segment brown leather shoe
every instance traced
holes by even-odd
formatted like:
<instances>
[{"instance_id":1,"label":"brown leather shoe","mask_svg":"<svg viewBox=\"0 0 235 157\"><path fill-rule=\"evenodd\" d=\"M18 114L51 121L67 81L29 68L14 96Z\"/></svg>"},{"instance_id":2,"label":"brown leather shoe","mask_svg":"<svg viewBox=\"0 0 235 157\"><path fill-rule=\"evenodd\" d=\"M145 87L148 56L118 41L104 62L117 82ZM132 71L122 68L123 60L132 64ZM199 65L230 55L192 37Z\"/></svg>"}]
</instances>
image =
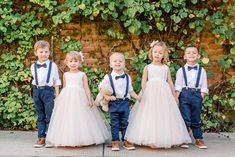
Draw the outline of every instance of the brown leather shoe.
<instances>
[{"instance_id":1,"label":"brown leather shoe","mask_svg":"<svg viewBox=\"0 0 235 157\"><path fill-rule=\"evenodd\" d=\"M112 141L112 146L111 150L114 151L119 151L120 150L119 145L119 141Z\"/></svg>"},{"instance_id":2,"label":"brown leather shoe","mask_svg":"<svg viewBox=\"0 0 235 157\"><path fill-rule=\"evenodd\" d=\"M207 149L207 147L202 139L196 139L195 142L195 146L201 149Z\"/></svg>"},{"instance_id":3,"label":"brown leather shoe","mask_svg":"<svg viewBox=\"0 0 235 157\"><path fill-rule=\"evenodd\" d=\"M130 150L135 150L135 148L133 144L127 141L124 141L123 146L125 149Z\"/></svg>"},{"instance_id":4,"label":"brown leather shoe","mask_svg":"<svg viewBox=\"0 0 235 157\"><path fill-rule=\"evenodd\" d=\"M34 145L35 148L40 148L44 146L45 144L45 138L43 137L41 138L39 138Z\"/></svg>"}]
</instances>

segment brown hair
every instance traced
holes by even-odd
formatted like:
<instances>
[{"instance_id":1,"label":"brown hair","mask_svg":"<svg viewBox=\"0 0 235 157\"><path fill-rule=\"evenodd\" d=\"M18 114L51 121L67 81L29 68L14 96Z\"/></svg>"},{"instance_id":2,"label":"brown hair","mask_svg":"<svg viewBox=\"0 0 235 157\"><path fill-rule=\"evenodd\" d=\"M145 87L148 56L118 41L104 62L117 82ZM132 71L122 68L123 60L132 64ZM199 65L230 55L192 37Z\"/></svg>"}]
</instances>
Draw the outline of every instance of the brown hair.
<instances>
[{"instance_id":1,"label":"brown hair","mask_svg":"<svg viewBox=\"0 0 235 157\"><path fill-rule=\"evenodd\" d=\"M185 53L186 51L186 49L189 48L196 48L198 53L199 53L199 51L198 47L192 44L188 45L187 45L184 51Z\"/></svg>"},{"instance_id":2,"label":"brown hair","mask_svg":"<svg viewBox=\"0 0 235 157\"><path fill-rule=\"evenodd\" d=\"M69 57L77 61L82 62L83 60L82 52L80 51L81 52L75 51L70 51L70 52L66 54L65 63L68 59L68 57Z\"/></svg>"},{"instance_id":3,"label":"brown hair","mask_svg":"<svg viewBox=\"0 0 235 157\"><path fill-rule=\"evenodd\" d=\"M37 41L34 45L34 53L38 50L36 49L48 47L50 50L50 46L49 42L48 42L44 40L41 40Z\"/></svg>"},{"instance_id":4,"label":"brown hair","mask_svg":"<svg viewBox=\"0 0 235 157\"><path fill-rule=\"evenodd\" d=\"M164 54L163 60L161 60L165 63L169 61L169 57L168 52L169 51L167 47L165 42L161 41L153 41L150 46L151 47L148 54L150 60L153 60L152 54L153 50L154 47L157 46L163 47L165 49Z\"/></svg>"}]
</instances>

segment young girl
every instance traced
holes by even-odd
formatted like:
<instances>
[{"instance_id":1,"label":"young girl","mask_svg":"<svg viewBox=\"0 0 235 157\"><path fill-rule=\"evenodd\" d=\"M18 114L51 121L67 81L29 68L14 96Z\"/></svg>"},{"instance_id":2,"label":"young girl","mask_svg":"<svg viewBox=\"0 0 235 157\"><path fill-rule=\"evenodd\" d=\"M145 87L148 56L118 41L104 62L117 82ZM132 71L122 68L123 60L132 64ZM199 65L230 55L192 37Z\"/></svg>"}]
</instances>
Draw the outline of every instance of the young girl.
<instances>
[{"instance_id":1,"label":"young girl","mask_svg":"<svg viewBox=\"0 0 235 157\"><path fill-rule=\"evenodd\" d=\"M46 139L46 143L55 146L82 146L96 144L104 143L106 139L108 139L109 135L108 131L104 122L97 108L93 105L87 78L86 74L84 72L77 70L83 58L81 52L71 51L66 56L66 65L70 68L69 72L64 73L63 80L63 85L64 87L59 95L55 101L55 108L54 108Z\"/></svg>"},{"instance_id":2,"label":"young girl","mask_svg":"<svg viewBox=\"0 0 235 157\"><path fill-rule=\"evenodd\" d=\"M152 148L170 148L171 146L178 145L191 142L189 135L184 122L182 118L176 102L174 97L175 93L174 86L171 78L170 71L169 67L162 63L167 61L168 57L168 50L165 43L163 42L154 41L150 46L149 57L152 61L152 63L146 66L143 72L142 81L141 102L134 105L133 109L130 115L128 128L127 129L125 139L130 142L140 145L146 145Z\"/></svg>"}]
</instances>

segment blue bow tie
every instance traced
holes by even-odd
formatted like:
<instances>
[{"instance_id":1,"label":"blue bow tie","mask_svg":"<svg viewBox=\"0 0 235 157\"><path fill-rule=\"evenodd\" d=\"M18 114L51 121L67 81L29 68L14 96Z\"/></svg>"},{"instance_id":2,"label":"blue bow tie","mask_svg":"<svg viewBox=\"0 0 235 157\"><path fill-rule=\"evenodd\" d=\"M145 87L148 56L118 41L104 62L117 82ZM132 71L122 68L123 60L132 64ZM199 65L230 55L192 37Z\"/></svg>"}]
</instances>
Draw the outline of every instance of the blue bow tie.
<instances>
[{"instance_id":1,"label":"blue bow tie","mask_svg":"<svg viewBox=\"0 0 235 157\"><path fill-rule=\"evenodd\" d=\"M197 66L193 66L193 67L188 66L188 71L193 70L191 69L197 70L198 67Z\"/></svg>"},{"instance_id":2,"label":"blue bow tie","mask_svg":"<svg viewBox=\"0 0 235 157\"><path fill-rule=\"evenodd\" d=\"M38 64L36 65L38 69L42 67L45 68L47 67L47 64L45 63L43 64Z\"/></svg>"},{"instance_id":3,"label":"blue bow tie","mask_svg":"<svg viewBox=\"0 0 235 157\"><path fill-rule=\"evenodd\" d=\"M118 76L115 77L116 80L120 78L125 78L125 74Z\"/></svg>"}]
</instances>

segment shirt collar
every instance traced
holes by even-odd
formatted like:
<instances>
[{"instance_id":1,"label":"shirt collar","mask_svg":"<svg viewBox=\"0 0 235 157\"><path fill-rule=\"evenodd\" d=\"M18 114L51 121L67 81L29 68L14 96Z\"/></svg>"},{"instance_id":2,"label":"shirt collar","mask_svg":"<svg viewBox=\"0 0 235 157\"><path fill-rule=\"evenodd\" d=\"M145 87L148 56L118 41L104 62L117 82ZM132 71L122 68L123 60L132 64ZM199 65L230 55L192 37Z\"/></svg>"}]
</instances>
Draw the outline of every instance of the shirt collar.
<instances>
[{"instance_id":1,"label":"shirt collar","mask_svg":"<svg viewBox=\"0 0 235 157\"><path fill-rule=\"evenodd\" d=\"M119 74L114 71L112 71L111 74L113 76L119 76L124 74L124 72L120 74Z\"/></svg>"},{"instance_id":2,"label":"shirt collar","mask_svg":"<svg viewBox=\"0 0 235 157\"><path fill-rule=\"evenodd\" d=\"M49 63L49 59L45 61L41 63L42 62L36 61L38 62L36 63L41 65L45 63L48 64Z\"/></svg>"},{"instance_id":3,"label":"shirt collar","mask_svg":"<svg viewBox=\"0 0 235 157\"><path fill-rule=\"evenodd\" d=\"M199 64L197 63L193 65L190 65L187 63L186 62L185 67L192 67L197 66L198 68Z\"/></svg>"}]
</instances>

